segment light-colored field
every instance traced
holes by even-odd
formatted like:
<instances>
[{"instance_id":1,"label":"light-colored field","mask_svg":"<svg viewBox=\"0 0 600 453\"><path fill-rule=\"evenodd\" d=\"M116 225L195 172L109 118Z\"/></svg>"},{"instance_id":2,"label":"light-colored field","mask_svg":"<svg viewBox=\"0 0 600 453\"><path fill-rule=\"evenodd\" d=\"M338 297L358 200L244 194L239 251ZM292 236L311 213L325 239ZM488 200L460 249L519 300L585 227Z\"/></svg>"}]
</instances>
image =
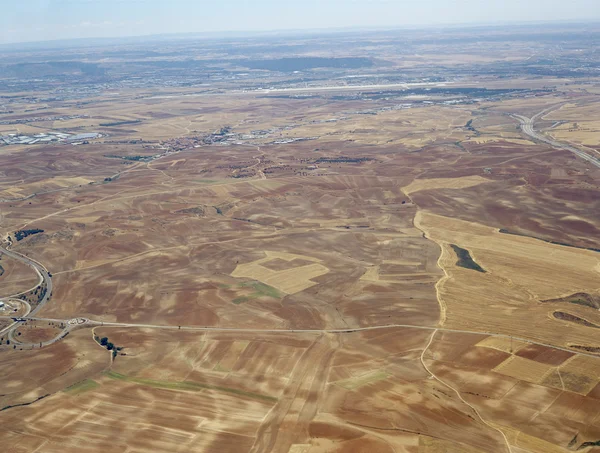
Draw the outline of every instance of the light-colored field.
<instances>
[{"instance_id":1,"label":"light-colored field","mask_svg":"<svg viewBox=\"0 0 600 453\"><path fill-rule=\"evenodd\" d=\"M328 273L330 269L318 263L318 259L307 256L279 252L265 251L266 257L250 263L238 264L231 275L238 278L249 278L257 280L274 287L283 292L289 294L293 294L311 287L318 284L310 280ZM315 263L280 271L273 270L261 265L275 259L280 259L286 261L301 260L312 261Z\"/></svg>"},{"instance_id":2,"label":"light-colored field","mask_svg":"<svg viewBox=\"0 0 600 453\"><path fill-rule=\"evenodd\" d=\"M500 141L505 141L509 143L513 143L519 145L523 145L530 146L535 144L532 141L523 139L513 138L504 138L499 133L498 137L489 137L485 136L475 137L468 140L468 142L472 142L478 144L482 144Z\"/></svg>"},{"instance_id":3,"label":"light-colored field","mask_svg":"<svg viewBox=\"0 0 600 453\"><path fill-rule=\"evenodd\" d=\"M592 251L550 244L536 239L500 233L495 229L472 223L419 211L416 223L428 236L445 248L452 242L470 251L473 258L488 272L480 273L456 266L454 255L450 253L444 254L440 262L450 277L438 285L439 296L447 308L446 326L511 334L522 337L533 337L551 343L559 342L564 346L571 344L584 344L591 333L589 328L571 323L560 323L549 316L547 308L540 304L540 300L572 294L585 289L598 288L600 273L597 254ZM532 332L531 322L537 326Z\"/></svg>"},{"instance_id":4,"label":"light-colored field","mask_svg":"<svg viewBox=\"0 0 600 453\"><path fill-rule=\"evenodd\" d=\"M341 380L334 383L344 388L349 390L353 390L362 386L385 379L391 375L383 371L373 371L364 375Z\"/></svg>"},{"instance_id":5,"label":"light-colored field","mask_svg":"<svg viewBox=\"0 0 600 453\"><path fill-rule=\"evenodd\" d=\"M479 342L477 346L496 349L504 352L515 353L527 345L527 343L505 337L498 337L490 336Z\"/></svg>"},{"instance_id":6,"label":"light-colored field","mask_svg":"<svg viewBox=\"0 0 600 453\"><path fill-rule=\"evenodd\" d=\"M543 119L547 120L564 122L547 131L548 134L558 140L591 147L596 147L600 146L600 123L597 119L600 110L597 104L593 103L585 105L581 105L573 103L565 103L565 104L543 116Z\"/></svg>"},{"instance_id":7,"label":"light-colored field","mask_svg":"<svg viewBox=\"0 0 600 453\"><path fill-rule=\"evenodd\" d=\"M403 187L402 190L409 195L416 192L424 190L441 189L462 189L478 185L490 181L485 178L475 175L477 176L470 176L458 178L446 178L424 179L417 179L407 186Z\"/></svg>"},{"instance_id":8,"label":"light-colored field","mask_svg":"<svg viewBox=\"0 0 600 453\"><path fill-rule=\"evenodd\" d=\"M510 358L496 367L493 371L521 380L534 383L541 383L554 369L554 367L517 356L511 356Z\"/></svg>"}]
</instances>

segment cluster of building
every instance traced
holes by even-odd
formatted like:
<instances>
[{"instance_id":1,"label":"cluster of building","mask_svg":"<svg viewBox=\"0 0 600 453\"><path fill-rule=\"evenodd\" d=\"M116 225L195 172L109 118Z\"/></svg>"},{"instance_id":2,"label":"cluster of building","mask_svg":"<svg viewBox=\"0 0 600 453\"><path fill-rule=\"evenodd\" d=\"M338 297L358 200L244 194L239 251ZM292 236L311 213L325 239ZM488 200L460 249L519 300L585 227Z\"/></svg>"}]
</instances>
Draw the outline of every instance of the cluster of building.
<instances>
[{"instance_id":1,"label":"cluster of building","mask_svg":"<svg viewBox=\"0 0 600 453\"><path fill-rule=\"evenodd\" d=\"M75 119L86 118L89 116L87 115L70 115L66 116L56 116L34 117L20 118L12 119L0 120L0 125L8 125L23 124L39 122L46 121L63 121Z\"/></svg>"},{"instance_id":2,"label":"cluster of building","mask_svg":"<svg viewBox=\"0 0 600 453\"><path fill-rule=\"evenodd\" d=\"M67 142L73 144L81 144L87 141L101 137L101 134L97 133L89 133L73 134L57 132L50 132L46 133L41 133L33 135L13 134L4 135L0 136L0 145L23 145L46 144L54 142Z\"/></svg>"}]
</instances>

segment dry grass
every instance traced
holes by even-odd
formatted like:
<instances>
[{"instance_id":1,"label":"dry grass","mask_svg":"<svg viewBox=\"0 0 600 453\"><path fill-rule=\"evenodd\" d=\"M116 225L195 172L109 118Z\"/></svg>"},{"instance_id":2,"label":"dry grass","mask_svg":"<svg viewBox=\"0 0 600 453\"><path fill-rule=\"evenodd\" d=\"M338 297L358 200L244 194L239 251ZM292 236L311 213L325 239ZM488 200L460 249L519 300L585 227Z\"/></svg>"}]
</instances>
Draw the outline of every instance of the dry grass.
<instances>
[{"instance_id":1,"label":"dry grass","mask_svg":"<svg viewBox=\"0 0 600 453\"><path fill-rule=\"evenodd\" d=\"M496 367L493 371L521 380L534 383L540 383L553 371L555 367L537 362L517 356L512 356Z\"/></svg>"},{"instance_id":2,"label":"dry grass","mask_svg":"<svg viewBox=\"0 0 600 453\"><path fill-rule=\"evenodd\" d=\"M487 179L477 175L473 176L469 176L458 178L446 178L424 179L417 179L407 186L403 187L402 190L408 195L412 194L412 193L424 190L443 189L461 189L475 186L490 181Z\"/></svg>"},{"instance_id":3,"label":"dry grass","mask_svg":"<svg viewBox=\"0 0 600 453\"><path fill-rule=\"evenodd\" d=\"M265 251L266 257L256 261L244 264L238 264L231 275L238 278L248 278L260 281L281 291L288 294L293 294L304 290L318 284L310 280L328 273L329 269L315 261L321 261L307 256L280 252ZM297 267L279 271L260 265L269 262L274 259L278 259L286 261L302 260L315 262L313 264L303 265Z\"/></svg>"},{"instance_id":4,"label":"dry grass","mask_svg":"<svg viewBox=\"0 0 600 453\"><path fill-rule=\"evenodd\" d=\"M490 336L476 344L479 346L489 348L496 349L503 352L515 353L529 344L524 342L516 340L509 339L511 338Z\"/></svg>"},{"instance_id":5,"label":"dry grass","mask_svg":"<svg viewBox=\"0 0 600 453\"><path fill-rule=\"evenodd\" d=\"M549 244L535 239L513 235L501 234L497 230L477 224L419 211L417 223L427 235L445 248L452 242L470 251L472 257L487 270L486 275L458 267L452 254L444 254L440 262L450 277L438 285L440 298L447 307L446 326L461 329L496 332L541 340L546 343L556 343L559 338L561 345L584 344L589 335L589 328L571 323L562 323L548 316L548 309L537 301L596 288L599 274L597 253L591 251Z\"/></svg>"}]
</instances>

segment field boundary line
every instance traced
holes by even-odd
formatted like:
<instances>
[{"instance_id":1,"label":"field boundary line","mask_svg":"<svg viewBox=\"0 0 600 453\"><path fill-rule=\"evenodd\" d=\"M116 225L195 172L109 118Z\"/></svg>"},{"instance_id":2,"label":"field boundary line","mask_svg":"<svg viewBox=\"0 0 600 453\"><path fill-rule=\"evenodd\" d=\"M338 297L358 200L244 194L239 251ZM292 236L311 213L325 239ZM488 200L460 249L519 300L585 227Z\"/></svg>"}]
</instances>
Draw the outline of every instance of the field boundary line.
<instances>
[{"instance_id":1,"label":"field boundary line","mask_svg":"<svg viewBox=\"0 0 600 453\"><path fill-rule=\"evenodd\" d=\"M431 335L428 343L421 353L420 360L422 365L429 374L436 380L443 385L454 391L460 400L466 405L473 410L483 424L484 424L490 428L493 429L501 434L505 442L508 452L508 453L512 453L512 449L509 442L507 437L502 430L492 425L485 420L484 419L476 408L465 400L457 389L453 387L439 378L429 369L425 363L425 359L424 357L426 352L432 344L434 338L438 331L436 328Z\"/></svg>"}]
</instances>

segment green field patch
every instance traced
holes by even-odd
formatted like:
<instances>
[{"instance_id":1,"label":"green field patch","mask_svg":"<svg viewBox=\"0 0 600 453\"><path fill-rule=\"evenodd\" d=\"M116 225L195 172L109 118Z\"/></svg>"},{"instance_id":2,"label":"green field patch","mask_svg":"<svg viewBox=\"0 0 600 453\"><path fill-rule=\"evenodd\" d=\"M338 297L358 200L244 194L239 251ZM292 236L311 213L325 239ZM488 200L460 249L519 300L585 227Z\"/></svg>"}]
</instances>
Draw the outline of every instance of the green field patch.
<instances>
[{"instance_id":1,"label":"green field patch","mask_svg":"<svg viewBox=\"0 0 600 453\"><path fill-rule=\"evenodd\" d=\"M273 287L258 281L252 281L248 282L244 282L238 285L239 288L245 288L255 290L251 294L247 294L236 298L231 301L237 305L261 297L269 297L279 299L282 297L282 293L280 291Z\"/></svg>"},{"instance_id":2,"label":"green field patch","mask_svg":"<svg viewBox=\"0 0 600 453\"><path fill-rule=\"evenodd\" d=\"M254 281L250 282L245 282L240 284L240 287L251 287L256 291L249 297L257 297L266 296L274 298L281 298L282 294L280 291L273 287L258 281Z\"/></svg>"},{"instance_id":3,"label":"green field patch","mask_svg":"<svg viewBox=\"0 0 600 453\"><path fill-rule=\"evenodd\" d=\"M70 386L65 389L64 388L64 392L72 394L78 394L83 393L96 388L100 386L96 381L89 379L81 381Z\"/></svg>"},{"instance_id":4,"label":"green field patch","mask_svg":"<svg viewBox=\"0 0 600 453\"><path fill-rule=\"evenodd\" d=\"M250 297L242 296L240 297L238 297L232 300L233 303L237 305L247 302L252 299Z\"/></svg>"},{"instance_id":5,"label":"green field patch","mask_svg":"<svg viewBox=\"0 0 600 453\"><path fill-rule=\"evenodd\" d=\"M277 398L252 392L245 391L238 389L202 383L187 381L161 381L149 379L139 378L128 376L112 371L108 371L103 374L109 378L137 384L155 388L183 391L201 391L207 389L238 395L260 400L272 402L277 401Z\"/></svg>"},{"instance_id":6,"label":"green field patch","mask_svg":"<svg viewBox=\"0 0 600 453\"><path fill-rule=\"evenodd\" d=\"M334 383L337 385L348 390L354 390L362 386L375 382L386 379L392 375L384 371L378 370L360 376L337 381Z\"/></svg>"}]
</instances>

